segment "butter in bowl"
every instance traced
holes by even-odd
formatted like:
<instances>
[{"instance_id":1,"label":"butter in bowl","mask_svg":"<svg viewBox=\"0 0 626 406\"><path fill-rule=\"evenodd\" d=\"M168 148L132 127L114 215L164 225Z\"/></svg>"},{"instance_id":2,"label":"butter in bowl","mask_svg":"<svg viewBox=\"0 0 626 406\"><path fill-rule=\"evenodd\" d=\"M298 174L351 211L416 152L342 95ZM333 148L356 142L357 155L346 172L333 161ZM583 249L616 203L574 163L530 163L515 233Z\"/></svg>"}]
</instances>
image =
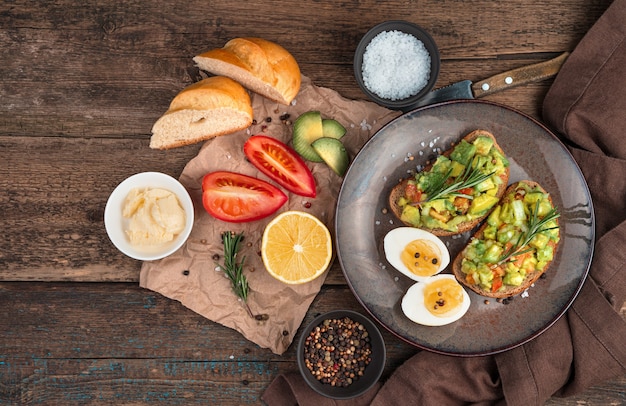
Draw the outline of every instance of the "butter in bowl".
<instances>
[{"instance_id":1,"label":"butter in bowl","mask_svg":"<svg viewBox=\"0 0 626 406\"><path fill-rule=\"evenodd\" d=\"M173 253L182 246L190 234L194 220L194 207L188 192L182 184L170 176L159 172L143 172L129 177L118 185L111 194L106 204L104 216L106 231L113 244L123 253L132 258L145 261L161 259Z\"/></svg>"},{"instance_id":2,"label":"butter in bowl","mask_svg":"<svg viewBox=\"0 0 626 406\"><path fill-rule=\"evenodd\" d=\"M431 91L437 80L440 67L440 57L437 45L429 33L419 26L409 22L397 20L380 23L372 28L363 36L356 49L354 57L354 72L357 82L364 93L372 100L382 106L396 110L408 111L414 107L421 98Z\"/></svg>"}]
</instances>

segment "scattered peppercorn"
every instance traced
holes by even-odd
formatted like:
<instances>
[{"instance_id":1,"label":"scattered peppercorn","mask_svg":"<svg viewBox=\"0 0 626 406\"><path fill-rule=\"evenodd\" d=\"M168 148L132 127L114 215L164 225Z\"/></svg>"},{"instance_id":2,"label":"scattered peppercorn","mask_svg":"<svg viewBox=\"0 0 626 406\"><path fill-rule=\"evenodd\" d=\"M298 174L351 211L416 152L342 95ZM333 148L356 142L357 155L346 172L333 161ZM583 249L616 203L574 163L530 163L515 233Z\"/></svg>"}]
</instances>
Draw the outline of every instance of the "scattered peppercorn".
<instances>
[{"instance_id":1,"label":"scattered peppercorn","mask_svg":"<svg viewBox=\"0 0 626 406\"><path fill-rule=\"evenodd\" d=\"M218 261L220 259L220 255L216 253L216 254L213 255L212 258L214 261Z\"/></svg>"},{"instance_id":2,"label":"scattered peppercorn","mask_svg":"<svg viewBox=\"0 0 626 406\"><path fill-rule=\"evenodd\" d=\"M271 117L267 117L265 120L265 122L270 123L272 122L272 118Z\"/></svg>"},{"instance_id":3,"label":"scattered peppercorn","mask_svg":"<svg viewBox=\"0 0 626 406\"><path fill-rule=\"evenodd\" d=\"M186 269L187 270L183 270L183 275L188 276L190 273L190 271Z\"/></svg>"},{"instance_id":4,"label":"scattered peppercorn","mask_svg":"<svg viewBox=\"0 0 626 406\"><path fill-rule=\"evenodd\" d=\"M327 319L313 329L305 340L304 352L305 364L318 381L332 386L347 387L363 375L366 367L371 361L372 351L368 332L362 324L347 317L339 319Z\"/></svg>"},{"instance_id":5,"label":"scattered peppercorn","mask_svg":"<svg viewBox=\"0 0 626 406\"><path fill-rule=\"evenodd\" d=\"M285 113L283 114L278 118L282 121L288 120L290 118L290 114L289 113Z\"/></svg>"}]
</instances>

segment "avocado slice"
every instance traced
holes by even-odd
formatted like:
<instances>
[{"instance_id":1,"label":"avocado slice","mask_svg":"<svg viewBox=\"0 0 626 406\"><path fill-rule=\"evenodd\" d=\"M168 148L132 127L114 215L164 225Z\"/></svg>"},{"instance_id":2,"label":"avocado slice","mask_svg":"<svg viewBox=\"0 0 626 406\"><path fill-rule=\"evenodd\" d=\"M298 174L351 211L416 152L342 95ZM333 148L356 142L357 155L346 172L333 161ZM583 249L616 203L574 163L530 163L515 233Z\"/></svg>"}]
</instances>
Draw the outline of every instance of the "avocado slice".
<instances>
[{"instance_id":1,"label":"avocado slice","mask_svg":"<svg viewBox=\"0 0 626 406\"><path fill-rule=\"evenodd\" d=\"M488 210L496 204L500 200L496 197L485 194L483 194L476 197L472 202L468 211L468 215L469 214L477 217Z\"/></svg>"},{"instance_id":2,"label":"avocado slice","mask_svg":"<svg viewBox=\"0 0 626 406\"><path fill-rule=\"evenodd\" d=\"M462 140L453 150L450 155L450 159L458 162L466 166L470 163L472 159L476 152L476 146L464 140Z\"/></svg>"},{"instance_id":3,"label":"avocado slice","mask_svg":"<svg viewBox=\"0 0 626 406\"><path fill-rule=\"evenodd\" d=\"M492 139L488 137L480 136L475 139L473 143L476 147L476 153L477 153L481 155L488 155L490 150L493 145L493 139Z\"/></svg>"},{"instance_id":4,"label":"avocado slice","mask_svg":"<svg viewBox=\"0 0 626 406\"><path fill-rule=\"evenodd\" d=\"M338 139L342 138L346 132L346 128L342 126L339 122L333 119L322 119L323 132L323 136Z\"/></svg>"},{"instance_id":5,"label":"avocado slice","mask_svg":"<svg viewBox=\"0 0 626 406\"><path fill-rule=\"evenodd\" d=\"M302 114L295 120L293 128L293 146L295 151L305 159L314 162L323 162L323 160L311 146L312 142L324 136L322 120L321 115L319 111L310 111Z\"/></svg>"},{"instance_id":6,"label":"avocado slice","mask_svg":"<svg viewBox=\"0 0 626 406\"><path fill-rule=\"evenodd\" d=\"M349 156L345 147L341 141L337 139L328 137L321 137L313 142L311 145L314 150L329 167L339 176L343 177L349 165Z\"/></svg>"}]
</instances>

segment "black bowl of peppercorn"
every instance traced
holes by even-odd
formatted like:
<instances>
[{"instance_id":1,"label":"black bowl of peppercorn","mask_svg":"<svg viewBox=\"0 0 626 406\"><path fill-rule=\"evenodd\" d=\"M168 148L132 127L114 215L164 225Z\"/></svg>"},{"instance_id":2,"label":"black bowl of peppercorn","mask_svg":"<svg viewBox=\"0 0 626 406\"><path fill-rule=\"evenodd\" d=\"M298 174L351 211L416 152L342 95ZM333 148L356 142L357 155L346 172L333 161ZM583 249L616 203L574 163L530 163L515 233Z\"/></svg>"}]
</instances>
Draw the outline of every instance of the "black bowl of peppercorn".
<instances>
[{"instance_id":1,"label":"black bowl of peppercorn","mask_svg":"<svg viewBox=\"0 0 626 406\"><path fill-rule=\"evenodd\" d=\"M307 384L316 392L326 397L334 399L348 399L356 397L364 393L377 383L381 376L386 363L386 349L381 332L372 321L358 312L347 310L336 310L318 316L307 325L303 332L298 344L297 355L300 372Z\"/></svg>"}]
</instances>

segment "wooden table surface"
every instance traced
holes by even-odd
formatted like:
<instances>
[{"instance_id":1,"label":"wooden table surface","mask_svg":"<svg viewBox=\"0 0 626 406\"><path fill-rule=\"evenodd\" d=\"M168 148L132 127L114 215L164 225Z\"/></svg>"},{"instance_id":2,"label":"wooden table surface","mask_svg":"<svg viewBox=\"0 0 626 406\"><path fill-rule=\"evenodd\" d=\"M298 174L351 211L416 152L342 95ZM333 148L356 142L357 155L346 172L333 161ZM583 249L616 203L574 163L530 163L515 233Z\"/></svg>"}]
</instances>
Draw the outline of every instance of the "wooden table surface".
<instances>
[{"instance_id":1,"label":"wooden table surface","mask_svg":"<svg viewBox=\"0 0 626 406\"><path fill-rule=\"evenodd\" d=\"M349 98L364 99L352 74L352 55L361 36L374 25L385 20L403 19L419 23L435 37L443 61L437 87L463 79L477 80L514 67L542 61L572 49L609 5L611 0L511 0L503 3L486 0L307 1L155 0L150 2L130 1L61 0L42 2L15 0L0 4L0 217L0 357L0 404L261 404L260 395L277 374L297 370L293 346L281 357L248 341L237 332L201 317L176 302L137 285L141 263L124 256L110 243L103 225L103 210L110 192L125 178L141 171L160 171L178 178L185 164L199 152L200 144L163 152L149 149L150 128L179 90L202 77L190 58L202 51L219 47L233 37L258 36L277 42L292 52L304 73L320 86L332 88ZM342 307L364 311L347 286L338 264L334 264L327 281L309 310L305 323L318 313ZM541 102L552 81L548 80L487 97L541 119ZM625 401L626 377L587 390L575 398L549 400L550 405L615 404ZM384 377L418 351L385 331L389 356Z\"/></svg>"}]
</instances>

